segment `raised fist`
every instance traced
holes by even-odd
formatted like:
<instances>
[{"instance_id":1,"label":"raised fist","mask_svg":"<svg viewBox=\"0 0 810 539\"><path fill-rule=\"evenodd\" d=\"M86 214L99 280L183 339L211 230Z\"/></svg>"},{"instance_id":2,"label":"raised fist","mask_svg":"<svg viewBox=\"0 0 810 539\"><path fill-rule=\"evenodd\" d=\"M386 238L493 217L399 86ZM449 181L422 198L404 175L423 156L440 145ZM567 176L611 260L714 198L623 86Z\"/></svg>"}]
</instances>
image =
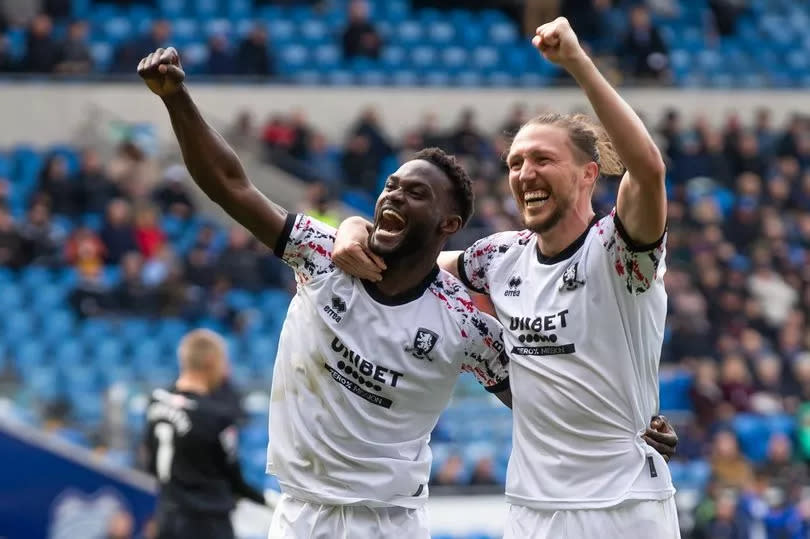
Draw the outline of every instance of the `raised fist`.
<instances>
[{"instance_id":1,"label":"raised fist","mask_svg":"<svg viewBox=\"0 0 810 539\"><path fill-rule=\"evenodd\" d=\"M148 87L152 92L161 97L166 97L175 93L181 89L185 74L182 68L177 50L173 46L166 49L160 48L140 61L137 71Z\"/></svg>"},{"instance_id":2,"label":"raised fist","mask_svg":"<svg viewBox=\"0 0 810 539\"><path fill-rule=\"evenodd\" d=\"M537 28L536 35L532 40L532 44L539 50L546 59L564 68L586 55L567 19L563 17L558 18Z\"/></svg>"}]
</instances>

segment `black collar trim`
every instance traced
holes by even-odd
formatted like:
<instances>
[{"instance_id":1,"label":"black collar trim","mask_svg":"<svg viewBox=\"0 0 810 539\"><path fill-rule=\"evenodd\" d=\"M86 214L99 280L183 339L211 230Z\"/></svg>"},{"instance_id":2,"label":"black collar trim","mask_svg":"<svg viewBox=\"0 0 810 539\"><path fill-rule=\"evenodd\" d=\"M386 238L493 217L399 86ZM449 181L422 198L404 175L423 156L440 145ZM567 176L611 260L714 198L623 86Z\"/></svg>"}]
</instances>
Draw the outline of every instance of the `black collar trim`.
<instances>
[{"instance_id":1,"label":"black collar trim","mask_svg":"<svg viewBox=\"0 0 810 539\"><path fill-rule=\"evenodd\" d=\"M601 216L595 215L584 232L567 247L555 255L551 256L542 255L538 244L536 250L538 262L545 265L552 265L566 260L572 256L581 248L585 241L591 228L597 223Z\"/></svg>"},{"instance_id":2,"label":"black collar trim","mask_svg":"<svg viewBox=\"0 0 810 539\"><path fill-rule=\"evenodd\" d=\"M437 264L425 278L425 279L413 288L394 296L388 296L381 294L374 284L365 280L361 280L363 286L370 297L375 301L383 305L392 306L402 305L410 302L422 297L429 287L435 280L439 273L440 269Z\"/></svg>"}]
</instances>

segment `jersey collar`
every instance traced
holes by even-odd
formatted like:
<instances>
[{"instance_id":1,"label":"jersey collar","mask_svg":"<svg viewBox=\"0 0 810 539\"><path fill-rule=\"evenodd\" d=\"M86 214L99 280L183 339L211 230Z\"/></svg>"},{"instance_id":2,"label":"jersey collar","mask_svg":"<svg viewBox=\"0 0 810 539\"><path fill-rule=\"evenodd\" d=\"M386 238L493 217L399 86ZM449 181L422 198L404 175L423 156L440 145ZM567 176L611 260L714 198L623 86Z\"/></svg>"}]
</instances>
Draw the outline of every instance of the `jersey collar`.
<instances>
[{"instance_id":1,"label":"jersey collar","mask_svg":"<svg viewBox=\"0 0 810 539\"><path fill-rule=\"evenodd\" d=\"M538 244L535 249L537 255L538 263L546 265L552 265L568 259L581 248L585 241L591 228L597 223L600 217L597 213L592 219L583 233L567 247L555 255L551 256L542 255Z\"/></svg>"},{"instance_id":2,"label":"jersey collar","mask_svg":"<svg viewBox=\"0 0 810 539\"><path fill-rule=\"evenodd\" d=\"M408 303L421 297L436 278L440 270L437 264L423 280L423 281L411 289L394 296L386 296L380 293L373 284L365 280L361 280L364 289L373 300L383 305L392 306L402 305Z\"/></svg>"}]
</instances>

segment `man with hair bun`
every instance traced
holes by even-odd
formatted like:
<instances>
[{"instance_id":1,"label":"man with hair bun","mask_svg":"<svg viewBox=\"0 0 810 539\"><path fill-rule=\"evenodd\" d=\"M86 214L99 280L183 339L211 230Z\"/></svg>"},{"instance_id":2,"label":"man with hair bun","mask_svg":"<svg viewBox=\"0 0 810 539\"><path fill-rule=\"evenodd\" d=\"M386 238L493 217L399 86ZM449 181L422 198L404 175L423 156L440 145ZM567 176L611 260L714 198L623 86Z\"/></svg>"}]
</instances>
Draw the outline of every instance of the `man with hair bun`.
<instances>
[{"instance_id":1,"label":"man with hair bun","mask_svg":"<svg viewBox=\"0 0 810 539\"><path fill-rule=\"evenodd\" d=\"M639 117L608 83L584 51L566 19L559 18L538 28L532 43L546 59L564 68L580 84L602 126L580 115L544 114L529 121L517 132L507 156L509 183L526 230L497 233L478 241L463 252L441 253L439 265L459 276L469 288L489 296L505 329L504 338L509 356L514 418L513 448L506 478L506 496L510 506L505 538L603 539L662 538L680 537L673 487L666 461L656 450L664 430L673 434L658 414L658 369L667 309L664 275L666 209L665 168L660 152ZM351 219L340 228L333 259L344 270L373 279L382 269L371 264L364 245L362 223ZM600 176L622 174L615 208L608 216L596 216L590 199Z\"/></svg>"}]
</instances>

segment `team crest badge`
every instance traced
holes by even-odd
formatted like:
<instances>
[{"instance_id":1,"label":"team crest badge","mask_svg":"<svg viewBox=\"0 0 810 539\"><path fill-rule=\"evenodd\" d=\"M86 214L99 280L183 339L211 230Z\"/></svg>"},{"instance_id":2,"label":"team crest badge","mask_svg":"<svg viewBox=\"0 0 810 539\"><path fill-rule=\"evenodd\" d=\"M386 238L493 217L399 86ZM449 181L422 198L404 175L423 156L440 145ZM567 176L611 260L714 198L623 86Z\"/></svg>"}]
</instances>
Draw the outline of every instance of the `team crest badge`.
<instances>
[{"instance_id":1,"label":"team crest badge","mask_svg":"<svg viewBox=\"0 0 810 539\"><path fill-rule=\"evenodd\" d=\"M418 359L425 359L432 361L428 354L433 350L439 338L438 334L430 330L423 328L418 328L411 350L412 355Z\"/></svg>"},{"instance_id":2,"label":"team crest badge","mask_svg":"<svg viewBox=\"0 0 810 539\"><path fill-rule=\"evenodd\" d=\"M562 283L559 289L561 291L571 291L585 285L585 281L578 276L578 262L574 262L573 264L569 265L564 272L562 278Z\"/></svg>"}]
</instances>

